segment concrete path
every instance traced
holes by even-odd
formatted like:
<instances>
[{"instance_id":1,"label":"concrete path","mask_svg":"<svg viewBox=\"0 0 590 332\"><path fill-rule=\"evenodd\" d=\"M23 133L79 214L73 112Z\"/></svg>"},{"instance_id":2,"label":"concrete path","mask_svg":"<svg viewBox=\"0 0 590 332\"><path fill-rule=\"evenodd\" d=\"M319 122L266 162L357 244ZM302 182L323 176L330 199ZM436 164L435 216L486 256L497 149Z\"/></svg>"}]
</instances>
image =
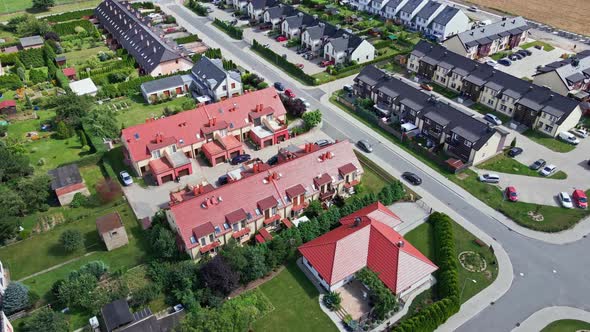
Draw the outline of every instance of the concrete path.
<instances>
[{"instance_id":1,"label":"concrete path","mask_svg":"<svg viewBox=\"0 0 590 332\"><path fill-rule=\"evenodd\" d=\"M549 307L539 310L529 317L517 327L512 330L514 332L519 332L540 331L552 322L559 320L570 319L588 322L590 323L590 312L576 308L560 306L556 306L554 307Z\"/></svg>"}]
</instances>

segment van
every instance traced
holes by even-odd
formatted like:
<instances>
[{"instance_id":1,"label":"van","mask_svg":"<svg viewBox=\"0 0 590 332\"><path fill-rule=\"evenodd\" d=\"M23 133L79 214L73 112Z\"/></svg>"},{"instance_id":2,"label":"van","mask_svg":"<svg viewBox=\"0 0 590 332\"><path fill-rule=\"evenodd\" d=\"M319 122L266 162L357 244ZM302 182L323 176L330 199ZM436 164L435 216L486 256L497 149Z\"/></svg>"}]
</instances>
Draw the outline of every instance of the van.
<instances>
[{"instance_id":1,"label":"van","mask_svg":"<svg viewBox=\"0 0 590 332\"><path fill-rule=\"evenodd\" d=\"M588 206L588 202L587 197L584 191L579 189L575 189L572 195L573 203L579 208L586 209Z\"/></svg>"},{"instance_id":2,"label":"van","mask_svg":"<svg viewBox=\"0 0 590 332\"><path fill-rule=\"evenodd\" d=\"M560 139L570 144L576 145L580 143L579 142L578 138L576 138L574 134L571 133L566 131L562 131L558 135Z\"/></svg>"}]
</instances>

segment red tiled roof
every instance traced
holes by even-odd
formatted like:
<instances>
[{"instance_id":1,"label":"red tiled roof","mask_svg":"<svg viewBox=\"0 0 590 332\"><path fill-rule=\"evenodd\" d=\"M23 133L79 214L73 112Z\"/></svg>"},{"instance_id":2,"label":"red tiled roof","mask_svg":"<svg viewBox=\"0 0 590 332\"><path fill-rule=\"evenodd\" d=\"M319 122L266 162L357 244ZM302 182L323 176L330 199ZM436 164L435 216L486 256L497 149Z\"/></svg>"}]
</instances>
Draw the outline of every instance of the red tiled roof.
<instances>
[{"instance_id":1,"label":"red tiled roof","mask_svg":"<svg viewBox=\"0 0 590 332\"><path fill-rule=\"evenodd\" d=\"M245 210L241 208L230 213L225 216L227 223L231 225L237 222L247 219L247 216Z\"/></svg>"},{"instance_id":2,"label":"red tiled roof","mask_svg":"<svg viewBox=\"0 0 590 332\"><path fill-rule=\"evenodd\" d=\"M63 69L63 73L66 77L70 77L71 76L76 75L76 71L75 68L69 67L70 68L65 68Z\"/></svg>"},{"instance_id":3,"label":"red tiled roof","mask_svg":"<svg viewBox=\"0 0 590 332\"><path fill-rule=\"evenodd\" d=\"M265 210L269 209L278 205L278 203L275 197L271 195L257 202L257 205L260 211L262 212Z\"/></svg>"},{"instance_id":4,"label":"red tiled roof","mask_svg":"<svg viewBox=\"0 0 590 332\"><path fill-rule=\"evenodd\" d=\"M311 194L314 190L312 186L314 177L319 173L325 173L338 177L338 168L350 162L356 165L358 169L362 168L352 149L352 144L347 141L342 141L318 151L287 161L275 166L268 171L256 173L235 182L219 187L205 195L183 201L170 207L170 212L173 216L186 248L192 248L198 245L189 243L193 228L201 224L211 222L215 226L222 226L226 221L226 215L241 208L252 217L248 222L264 218L256 213L257 203L263 198L272 196L281 200L281 204L289 204L282 201L286 194L286 190L300 184ZM202 203L211 196L222 197L222 202L217 205L203 207ZM334 152L334 157L320 162L317 157L326 150ZM283 174L278 180L268 181L269 171ZM309 172L312 168L315 172Z\"/></svg>"},{"instance_id":5,"label":"red tiled roof","mask_svg":"<svg viewBox=\"0 0 590 332\"><path fill-rule=\"evenodd\" d=\"M239 238L244 235L249 234L250 230L248 227L246 227L241 230L232 234L232 237L236 239Z\"/></svg>"},{"instance_id":6,"label":"red tiled roof","mask_svg":"<svg viewBox=\"0 0 590 332\"><path fill-rule=\"evenodd\" d=\"M281 218L280 215L277 214L272 216L271 217L264 220L264 225L268 225L280 219Z\"/></svg>"},{"instance_id":7,"label":"red tiled roof","mask_svg":"<svg viewBox=\"0 0 590 332\"><path fill-rule=\"evenodd\" d=\"M203 141L202 135L198 139L196 134L200 134L202 129L209 125L210 119L216 118L216 126L225 122L233 130L253 126L249 118L249 113L255 110L259 104L273 108L275 117L283 116L286 111L274 88L269 88L247 93L240 96L233 97L220 102L207 105L202 105L194 110L182 112L175 115L126 128L122 130L122 140L126 146L131 160L135 162L150 158L150 154L146 147L154 138L158 132L165 137L173 137L178 141L183 140L185 144L178 146L181 147ZM234 104L237 105L234 111Z\"/></svg>"},{"instance_id":8,"label":"red tiled roof","mask_svg":"<svg viewBox=\"0 0 590 332\"><path fill-rule=\"evenodd\" d=\"M215 241L210 244L200 248L199 250L201 254L208 252L217 247L220 246L221 243L219 241Z\"/></svg>"},{"instance_id":9,"label":"red tiled roof","mask_svg":"<svg viewBox=\"0 0 590 332\"><path fill-rule=\"evenodd\" d=\"M166 158L160 158L158 159L154 159L149 162L149 165L151 172L157 175L170 170L174 168L170 165Z\"/></svg>"},{"instance_id":10,"label":"red tiled roof","mask_svg":"<svg viewBox=\"0 0 590 332\"><path fill-rule=\"evenodd\" d=\"M281 220L281 224L282 223L288 228L292 228L294 226L292 222L287 218L285 218Z\"/></svg>"},{"instance_id":11,"label":"red tiled roof","mask_svg":"<svg viewBox=\"0 0 590 332\"><path fill-rule=\"evenodd\" d=\"M307 207L308 207L309 203L308 202L304 202L304 203L297 205L293 205L292 207L292 211L297 212Z\"/></svg>"},{"instance_id":12,"label":"red tiled roof","mask_svg":"<svg viewBox=\"0 0 590 332\"><path fill-rule=\"evenodd\" d=\"M367 216L375 220L385 224L392 228L393 228L402 223L402 220L394 213L388 208L378 201L378 202L372 204L345 217L340 220L341 224L352 224L355 218L361 216Z\"/></svg>"},{"instance_id":13,"label":"red tiled roof","mask_svg":"<svg viewBox=\"0 0 590 332\"><path fill-rule=\"evenodd\" d=\"M211 222L207 222L196 227L192 230L192 232L196 238L200 238L201 237L206 236L215 232L214 226Z\"/></svg>"},{"instance_id":14,"label":"red tiled roof","mask_svg":"<svg viewBox=\"0 0 590 332\"><path fill-rule=\"evenodd\" d=\"M355 164L349 163L339 168L338 170L341 175L346 175L351 173L357 170L356 166L353 165Z\"/></svg>"},{"instance_id":15,"label":"red tiled roof","mask_svg":"<svg viewBox=\"0 0 590 332\"><path fill-rule=\"evenodd\" d=\"M354 180L352 181L344 184L344 187L348 189L348 188L353 187L359 184L361 182L358 180Z\"/></svg>"},{"instance_id":16,"label":"red tiled roof","mask_svg":"<svg viewBox=\"0 0 590 332\"><path fill-rule=\"evenodd\" d=\"M315 183L317 187L324 185L331 182L332 180L331 176L329 174L325 173L324 173L319 177L314 178L314 183Z\"/></svg>"},{"instance_id":17,"label":"red tiled roof","mask_svg":"<svg viewBox=\"0 0 590 332\"><path fill-rule=\"evenodd\" d=\"M155 150L158 149L171 145L177 142L177 140L173 137L161 137L161 140L154 137L154 139L146 145L147 148L150 153Z\"/></svg>"},{"instance_id":18,"label":"red tiled roof","mask_svg":"<svg viewBox=\"0 0 590 332\"><path fill-rule=\"evenodd\" d=\"M222 144L225 148L226 150L230 150L242 146L242 143L232 135L228 135L221 137L220 140Z\"/></svg>"},{"instance_id":19,"label":"red tiled roof","mask_svg":"<svg viewBox=\"0 0 590 332\"><path fill-rule=\"evenodd\" d=\"M16 105L16 101L14 100L5 100L1 102L0 103L0 108L13 107L17 106Z\"/></svg>"},{"instance_id":20,"label":"red tiled roof","mask_svg":"<svg viewBox=\"0 0 590 332\"><path fill-rule=\"evenodd\" d=\"M291 199L292 199L301 195L305 194L305 189L301 184L297 184L297 185L287 189L286 192L287 196Z\"/></svg>"},{"instance_id":21,"label":"red tiled roof","mask_svg":"<svg viewBox=\"0 0 590 332\"><path fill-rule=\"evenodd\" d=\"M101 234L123 227L122 221L120 216L117 211L100 217L96 219L96 223L98 231Z\"/></svg>"},{"instance_id":22,"label":"red tiled roof","mask_svg":"<svg viewBox=\"0 0 590 332\"><path fill-rule=\"evenodd\" d=\"M203 152L207 155L209 155L214 156L224 152L225 150L223 146L216 140L213 141L205 143L202 147Z\"/></svg>"},{"instance_id":23,"label":"red tiled roof","mask_svg":"<svg viewBox=\"0 0 590 332\"><path fill-rule=\"evenodd\" d=\"M391 291L397 294L407 289L420 280L437 270L436 266L392 228L366 215L362 216L355 212L356 217L348 216L341 220L341 226L319 237L300 246L299 250L328 284L332 285L353 274L365 266L377 273L379 277ZM369 214L383 206L374 204L368 208L356 212L364 211ZM357 217L361 218L360 224L356 225L349 220Z\"/></svg>"},{"instance_id":24,"label":"red tiled roof","mask_svg":"<svg viewBox=\"0 0 590 332\"><path fill-rule=\"evenodd\" d=\"M261 244L266 242L262 236L263 235L258 234L254 236L256 237L255 238L257 242Z\"/></svg>"},{"instance_id":25,"label":"red tiled roof","mask_svg":"<svg viewBox=\"0 0 590 332\"><path fill-rule=\"evenodd\" d=\"M260 235L267 241L269 241L273 239L272 235L264 228L261 228L259 231Z\"/></svg>"}]
</instances>

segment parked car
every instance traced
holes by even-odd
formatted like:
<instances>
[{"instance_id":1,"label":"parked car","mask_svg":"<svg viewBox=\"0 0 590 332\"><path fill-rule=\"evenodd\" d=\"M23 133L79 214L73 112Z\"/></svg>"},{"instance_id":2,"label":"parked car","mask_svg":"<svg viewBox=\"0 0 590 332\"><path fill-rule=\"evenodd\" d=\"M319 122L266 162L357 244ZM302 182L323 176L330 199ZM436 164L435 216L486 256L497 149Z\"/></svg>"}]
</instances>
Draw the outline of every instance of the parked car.
<instances>
[{"instance_id":1,"label":"parked car","mask_svg":"<svg viewBox=\"0 0 590 332\"><path fill-rule=\"evenodd\" d=\"M490 60L486 61L486 64L491 65L489 66L496 67L497 65L499 63L493 60Z\"/></svg>"},{"instance_id":2,"label":"parked car","mask_svg":"<svg viewBox=\"0 0 590 332\"><path fill-rule=\"evenodd\" d=\"M304 64L300 63L297 63L296 66L301 69L304 68Z\"/></svg>"},{"instance_id":3,"label":"parked car","mask_svg":"<svg viewBox=\"0 0 590 332\"><path fill-rule=\"evenodd\" d=\"M484 117L485 120L492 123L496 125L501 125L502 123L502 122L497 116L490 113L486 113Z\"/></svg>"},{"instance_id":4,"label":"parked car","mask_svg":"<svg viewBox=\"0 0 590 332\"><path fill-rule=\"evenodd\" d=\"M523 149L519 147L513 147L508 151L508 155L511 157L515 157L519 155L523 152Z\"/></svg>"},{"instance_id":5,"label":"parked car","mask_svg":"<svg viewBox=\"0 0 590 332\"><path fill-rule=\"evenodd\" d=\"M588 200L586 195L584 191L579 189L575 189L572 195L572 199L576 207L580 208L585 209L588 207Z\"/></svg>"},{"instance_id":6,"label":"parked car","mask_svg":"<svg viewBox=\"0 0 590 332\"><path fill-rule=\"evenodd\" d=\"M332 142L326 139L321 139L323 140L319 140L314 143L316 145L320 147L322 147L332 144Z\"/></svg>"},{"instance_id":7,"label":"parked car","mask_svg":"<svg viewBox=\"0 0 590 332\"><path fill-rule=\"evenodd\" d=\"M248 154L241 154L231 159L230 163L233 165L236 165L247 161L251 159L251 156Z\"/></svg>"},{"instance_id":8,"label":"parked car","mask_svg":"<svg viewBox=\"0 0 590 332\"><path fill-rule=\"evenodd\" d=\"M285 91L285 87L283 83L279 82L275 82L274 84L274 88L279 91Z\"/></svg>"},{"instance_id":9,"label":"parked car","mask_svg":"<svg viewBox=\"0 0 590 332\"><path fill-rule=\"evenodd\" d=\"M487 173L479 176L478 179L480 182L491 183L497 183L501 180L500 179L499 175L491 173Z\"/></svg>"},{"instance_id":10,"label":"parked car","mask_svg":"<svg viewBox=\"0 0 590 332\"><path fill-rule=\"evenodd\" d=\"M558 137L562 140L570 144L576 145L580 142L578 138L575 137L572 133L564 131L563 131L559 133Z\"/></svg>"},{"instance_id":11,"label":"parked car","mask_svg":"<svg viewBox=\"0 0 590 332\"><path fill-rule=\"evenodd\" d=\"M531 51L527 49L524 49L518 52L523 52L529 56L532 55L532 51Z\"/></svg>"},{"instance_id":12,"label":"parked car","mask_svg":"<svg viewBox=\"0 0 590 332\"><path fill-rule=\"evenodd\" d=\"M260 23L259 28L261 31L268 30L272 29L272 23L268 22L265 22L261 24Z\"/></svg>"},{"instance_id":13,"label":"parked car","mask_svg":"<svg viewBox=\"0 0 590 332\"><path fill-rule=\"evenodd\" d=\"M552 164L548 165L547 165L540 170L539 174L543 176L550 176L554 174L557 170L557 166Z\"/></svg>"},{"instance_id":14,"label":"parked car","mask_svg":"<svg viewBox=\"0 0 590 332\"><path fill-rule=\"evenodd\" d=\"M175 312L179 312L183 310L184 310L184 308L182 304L178 304L173 307L174 311Z\"/></svg>"},{"instance_id":15,"label":"parked car","mask_svg":"<svg viewBox=\"0 0 590 332\"><path fill-rule=\"evenodd\" d=\"M577 136L581 138L587 138L588 136L588 131L587 133L586 129L579 128L577 129L572 129L571 132Z\"/></svg>"},{"instance_id":16,"label":"parked car","mask_svg":"<svg viewBox=\"0 0 590 332\"><path fill-rule=\"evenodd\" d=\"M523 58L528 56L529 54L523 50L520 50L516 52L516 54L521 55Z\"/></svg>"},{"instance_id":17,"label":"parked car","mask_svg":"<svg viewBox=\"0 0 590 332\"><path fill-rule=\"evenodd\" d=\"M307 52L308 51L304 48L301 48L297 50L296 53L297 54L302 54Z\"/></svg>"},{"instance_id":18,"label":"parked car","mask_svg":"<svg viewBox=\"0 0 590 332\"><path fill-rule=\"evenodd\" d=\"M479 8L475 6L470 6L468 9L469 11L474 12L478 12L479 10Z\"/></svg>"},{"instance_id":19,"label":"parked car","mask_svg":"<svg viewBox=\"0 0 590 332\"><path fill-rule=\"evenodd\" d=\"M306 101L307 100L301 97L296 98L299 100L305 105L306 109L310 108L311 106L311 104L310 103Z\"/></svg>"},{"instance_id":20,"label":"parked car","mask_svg":"<svg viewBox=\"0 0 590 332\"><path fill-rule=\"evenodd\" d=\"M573 204L571 199L568 193L564 192L560 192L558 195L558 199L561 205L565 208L573 208Z\"/></svg>"},{"instance_id":21,"label":"parked car","mask_svg":"<svg viewBox=\"0 0 590 332\"><path fill-rule=\"evenodd\" d=\"M125 186L129 186L129 185L133 184L133 180L129 173L125 171L121 171L120 173L120 177Z\"/></svg>"},{"instance_id":22,"label":"parked car","mask_svg":"<svg viewBox=\"0 0 590 332\"><path fill-rule=\"evenodd\" d=\"M353 92L353 87L350 85L344 85L343 88L344 91L349 92Z\"/></svg>"},{"instance_id":23,"label":"parked car","mask_svg":"<svg viewBox=\"0 0 590 332\"><path fill-rule=\"evenodd\" d=\"M523 59L525 56L521 55L523 54L517 53L513 53L513 57L514 56L519 60Z\"/></svg>"},{"instance_id":24,"label":"parked car","mask_svg":"<svg viewBox=\"0 0 590 332\"><path fill-rule=\"evenodd\" d=\"M512 64L511 60L510 60L507 58L503 58L499 60L498 59L498 63L505 66L510 66Z\"/></svg>"},{"instance_id":25,"label":"parked car","mask_svg":"<svg viewBox=\"0 0 590 332\"><path fill-rule=\"evenodd\" d=\"M528 167L532 170L538 170L545 166L546 165L546 161L543 159L538 159L532 164Z\"/></svg>"},{"instance_id":26,"label":"parked car","mask_svg":"<svg viewBox=\"0 0 590 332\"><path fill-rule=\"evenodd\" d=\"M276 165L278 162L278 155L277 157L276 155L272 157L267 160L267 164L271 166Z\"/></svg>"},{"instance_id":27,"label":"parked car","mask_svg":"<svg viewBox=\"0 0 590 332\"><path fill-rule=\"evenodd\" d=\"M224 174L219 177L217 181L219 186L221 186L227 184L229 181L229 176L226 174Z\"/></svg>"},{"instance_id":28,"label":"parked car","mask_svg":"<svg viewBox=\"0 0 590 332\"><path fill-rule=\"evenodd\" d=\"M279 42L284 42L288 40L287 37L280 35L277 38L276 36L276 41Z\"/></svg>"},{"instance_id":29,"label":"parked car","mask_svg":"<svg viewBox=\"0 0 590 332\"><path fill-rule=\"evenodd\" d=\"M508 187L507 187L505 191L505 195L508 200L512 202L517 202L518 200L518 195L515 188L516 187L510 186Z\"/></svg>"},{"instance_id":30,"label":"parked car","mask_svg":"<svg viewBox=\"0 0 590 332\"><path fill-rule=\"evenodd\" d=\"M327 67L331 65L334 65L334 61L332 60L325 60L320 63L320 67Z\"/></svg>"},{"instance_id":31,"label":"parked car","mask_svg":"<svg viewBox=\"0 0 590 332\"><path fill-rule=\"evenodd\" d=\"M417 175L411 172L405 172L402 174L402 178L406 179L409 182L414 185L419 185L422 183L422 179Z\"/></svg>"},{"instance_id":32,"label":"parked car","mask_svg":"<svg viewBox=\"0 0 590 332\"><path fill-rule=\"evenodd\" d=\"M292 91L291 89L288 89L284 90L285 97L286 96L290 98L295 98L296 96Z\"/></svg>"},{"instance_id":33,"label":"parked car","mask_svg":"<svg viewBox=\"0 0 590 332\"><path fill-rule=\"evenodd\" d=\"M426 83L421 83L420 86L423 90L430 91L434 90L432 89L434 88L430 85Z\"/></svg>"},{"instance_id":34,"label":"parked car","mask_svg":"<svg viewBox=\"0 0 590 332\"><path fill-rule=\"evenodd\" d=\"M359 147L360 148L366 152L369 153L373 151L372 145L367 141L363 139L364 140L359 140L357 144Z\"/></svg>"}]
</instances>

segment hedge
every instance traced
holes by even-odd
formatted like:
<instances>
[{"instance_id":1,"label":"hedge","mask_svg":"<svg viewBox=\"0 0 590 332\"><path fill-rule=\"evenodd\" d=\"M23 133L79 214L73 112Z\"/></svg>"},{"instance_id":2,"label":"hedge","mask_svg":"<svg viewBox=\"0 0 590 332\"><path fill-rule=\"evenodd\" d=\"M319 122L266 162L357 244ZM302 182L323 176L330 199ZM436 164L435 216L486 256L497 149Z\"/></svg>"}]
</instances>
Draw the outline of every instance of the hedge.
<instances>
[{"instance_id":1,"label":"hedge","mask_svg":"<svg viewBox=\"0 0 590 332\"><path fill-rule=\"evenodd\" d=\"M81 20L70 21L62 23L59 23L53 26L53 30L61 36L77 34L76 30L75 32L76 27L80 27L87 31L85 32L92 33L96 29L94 25L88 20L84 19L79 19Z\"/></svg>"},{"instance_id":2,"label":"hedge","mask_svg":"<svg viewBox=\"0 0 590 332\"><path fill-rule=\"evenodd\" d=\"M373 302L374 313L380 321L385 318L387 314L396 308L397 304L396 298L386 285L381 281L376 273L366 268L363 268L355 274L356 279L365 285L369 289L371 302Z\"/></svg>"},{"instance_id":3,"label":"hedge","mask_svg":"<svg viewBox=\"0 0 590 332\"><path fill-rule=\"evenodd\" d=\"M241 40L243 37L243 33L242 29L238 28L220 20L216 18L212 24L219 28L227 34L234 39Z\"/></svg>"},{"instance_id":4,"label":"hedge","mask_svg":"<svg viewBox=\"0 0 590 332\"><path fill-rule=\"evenodd\" d=\"M382 40L384 41L375 42L377 43L373 44L374 48L378 50L381 49L385 48L392 44L392 42L388 40Z\"/></svg>"},{"instance_id":5,"label":"hedge","mask_svg":"<svg viewBox=\"0 0 590 332\"><path fill-rule=\"evenodd\" d=\"M174 40L178 44L183 44L200 41L202 40L195 34L196 35L190 35L185 37L181 37Z\"/></svg>"},{"instance_id":6,"label":"hedge","mask_svg":"<svg viewBox=\"0 0 590 332\"><path fill-rule=\"evenodd\" d=\"M14 52L16 53L3 54L5 53L0 53L0 61L2 65L14 65L19 54L20 53Z\"/></svg>"},{"instance_id":7,"label":"hedge","mask_svg":"<svg viewBox=\"0 0 590 332\"><path fill-rule=\"evenodd\" d=\"M85 16L90 16L94 15L94 9L83 9L85 10L81 10L75 11L62 13L60 14L52 15L44 17L47 21L54 23L63 22L76 19L80 19Z\"/></svg>"},{"instance_id":8,"label":"hedge","mask_svg":"<svg viewBox=\"0 0 590 332\"><path fill-rule=\"evenodd\" d=\"M300 68L285 59L270 49L265 47L254 39L252 45L252 49L265 58L279 66L282 69L296 78L300 80L305 84L310 85L315 85L316 80L313 76L308 75Z\"/></svg>"},{"instance_id":9,"label":"hedge","mask_svg":"<svg viewBox=\"0 0 590 332\"><path fill-rule=\"evenodd\" d=\"M26 68L35 68L45 66L44 52L43 48L32 48L34 49L23 50L18 52L18 56Z\"/></svg>"},{"instance_id":10,"label":"hedge","mask_svg":"<svg viewBox=\"0 0 590 332\"><path fill-rule=\"evenodd\" d=\"M22 87L24 85L23 84L18 76L14 74L5 74L7 75L0 76L0 90L15 90Z\"/></svg>"}]
</instances>

